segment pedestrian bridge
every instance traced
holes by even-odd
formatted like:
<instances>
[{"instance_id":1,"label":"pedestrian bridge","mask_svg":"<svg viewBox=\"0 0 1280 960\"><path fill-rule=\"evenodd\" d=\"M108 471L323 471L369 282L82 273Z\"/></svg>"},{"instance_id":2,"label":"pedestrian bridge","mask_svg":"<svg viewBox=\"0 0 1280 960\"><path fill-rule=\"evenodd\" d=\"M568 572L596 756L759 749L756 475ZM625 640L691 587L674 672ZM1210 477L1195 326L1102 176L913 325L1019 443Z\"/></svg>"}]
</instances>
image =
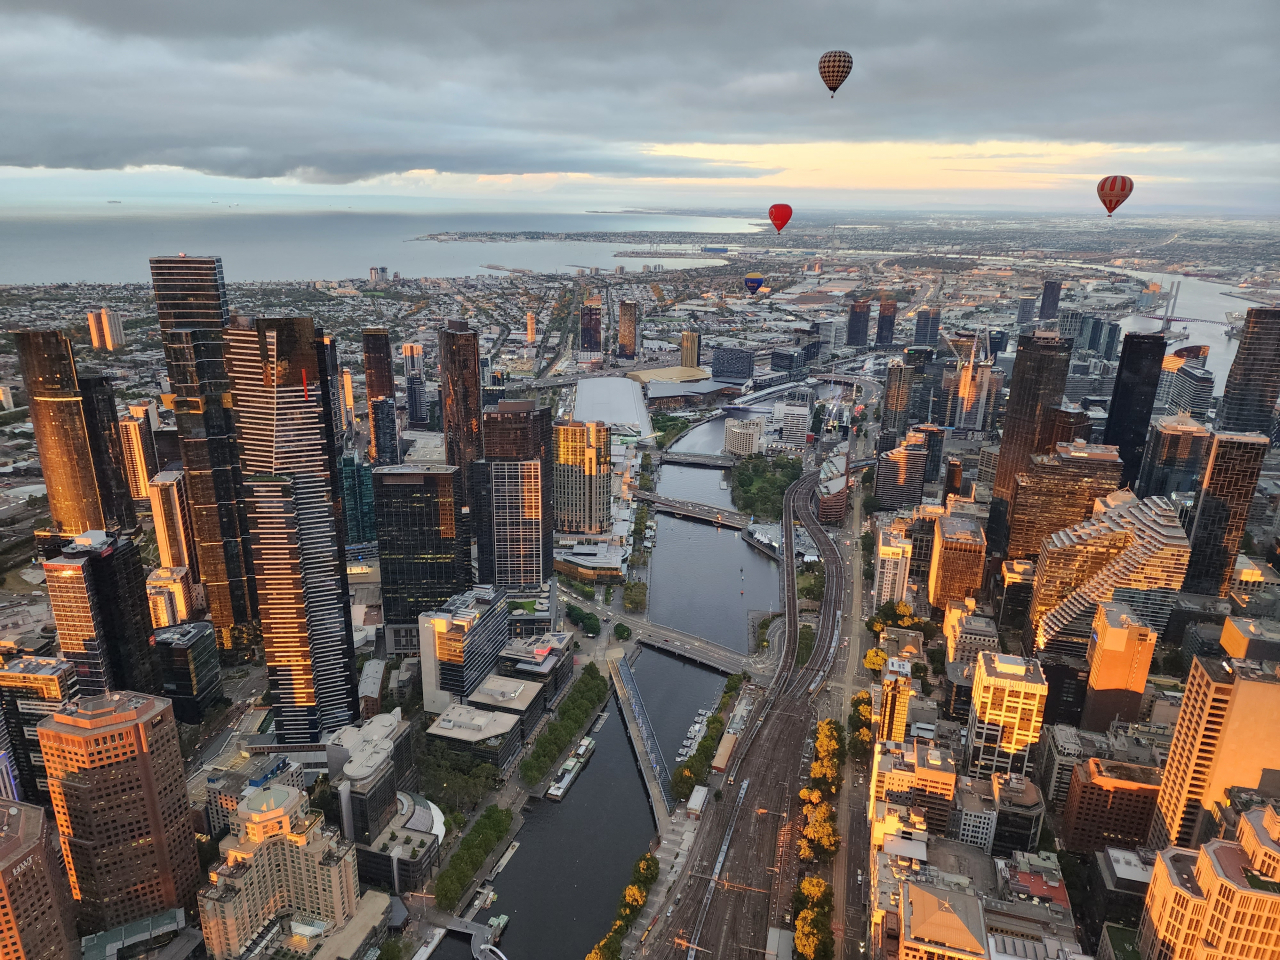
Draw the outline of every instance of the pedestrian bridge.
<instances>
[{"instance_id":1,"label":"pedestrian bridge","mask_svg":"<svg viewBox=\"0 0 1280 960\"><path fill-rule=\"evenodd\" d=\"M629 664L625 658L609 660L609 668L613 677L627 732L640 760L641 771L655 816L668 817L676 805L671 789L670 775Z\"/></svg>"}]
</instances>

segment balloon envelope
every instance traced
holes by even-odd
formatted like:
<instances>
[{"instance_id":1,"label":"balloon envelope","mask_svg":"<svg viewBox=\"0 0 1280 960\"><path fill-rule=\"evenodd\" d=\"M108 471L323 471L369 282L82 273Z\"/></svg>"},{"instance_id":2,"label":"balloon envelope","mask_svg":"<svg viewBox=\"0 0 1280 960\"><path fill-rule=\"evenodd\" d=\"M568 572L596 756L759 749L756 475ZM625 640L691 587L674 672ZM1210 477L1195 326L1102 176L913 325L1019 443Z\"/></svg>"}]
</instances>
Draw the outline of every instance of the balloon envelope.
<instances>
[{"instance_id":1,"label":"balloon envelope","mask_svg":"<svg viewBox=\"0 0 1280 960\"><path fill-rule=\"evenodd\" d=\"M853 62L851 55L847 51L833 50L825 53L820 57L819 66L820 75L824 83L831 92L833 98L836 91L850 74Z\"/></svg>"},{"instance_id":2,"label":"balloon envelope","mask_svg":"<svg viewBox=\"0 0 1280 960\"><path fill-rule=\"evenodd\" d=\"M761 274L757 272L753 272L747 274L744 278L744 284L749 291L753 294L759 290L763 283L763 278Z\"/></svg>"},{"instance_id":3,"label":"balloon envelope","mask_svg":"<svg viewBox=\"0 0 1280 960\"><path fill-rule=\"evenodd\" d=\"M791 218L793 211L791 206L787 204L773 204L768 211L768 216L770 221L779 233L785 227Z\"/></svg>"},{"instance_id":4,"label":"balloon envelope","mask_svg":"<svg viewBox=\"0 0 1280 960\"><path fill-rule=\"evenodd\" d=\"M1115 175L1105 177L1098 183L1097 190L1098 196L1107 211L1109 217L1132 193L1134 185L1133 180L1126 176Z\"/></svg>"}]
</instances>

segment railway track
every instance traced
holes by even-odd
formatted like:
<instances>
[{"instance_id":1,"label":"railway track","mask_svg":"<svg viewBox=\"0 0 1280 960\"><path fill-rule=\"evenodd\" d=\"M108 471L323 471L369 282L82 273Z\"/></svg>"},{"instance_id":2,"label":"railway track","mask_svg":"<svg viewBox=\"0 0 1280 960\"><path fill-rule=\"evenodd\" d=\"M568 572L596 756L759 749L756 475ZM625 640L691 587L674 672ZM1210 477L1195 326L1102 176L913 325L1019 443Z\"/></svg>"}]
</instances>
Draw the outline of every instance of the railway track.
<instances>
[{"instance_id":1,"label":"railway track","mask_svg":"<svg viewBox=\"0 0 1280 960\"><path fill-rule=\"evenodd\" d=\"M722 800L711 805L685 868L690 875L673 887L682 896L639 955L706 960L754 957L765 951L769 927L783 927L790 919L790 901L799 866L794 852L798 791L807 780L806 740L814 723L813 694L819 688L838 642L839 613L844 589L843 569L838 551L819 524L811 502L819 477L816 471L804 475L786 491L783 508L783 585L786 626L782 663L723 783ZM794 523L801 523L818 546L828 576L819 615L816 646L805 665L794 664L800 627L794 562Z\"/></svg>"}]
</instances>

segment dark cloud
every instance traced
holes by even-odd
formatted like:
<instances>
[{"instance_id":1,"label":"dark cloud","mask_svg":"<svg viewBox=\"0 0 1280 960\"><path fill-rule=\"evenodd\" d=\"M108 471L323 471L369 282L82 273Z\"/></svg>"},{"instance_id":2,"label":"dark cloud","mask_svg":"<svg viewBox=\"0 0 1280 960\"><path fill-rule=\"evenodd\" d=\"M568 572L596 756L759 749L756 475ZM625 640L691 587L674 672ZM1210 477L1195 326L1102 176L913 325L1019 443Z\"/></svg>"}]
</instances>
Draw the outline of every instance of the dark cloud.
<instances>
[{"instance_id":1,"label":"dark cloud","mask_svg":"<svg viewBox=\"0 0 1280 960\"><path fill-rule=\"evenodd\" d=\"M642 152L645 143L922 139L959 142L1017 139L1154 143L1273 143L1280 114L1280 5L1273 0L1133 0L915 0L767 2L568 0L551 4L512 0L389 0L375 5L327 0L222 0L218 3L66 0L0 0L0 164L95 169L159 163L236 177L299 176L314 182L343 182L420 167L461 174L571 173L664 178L742 176L741 168ZM816 57L831 46L851 50L855 71L834 100L828 99L816 73Z\"/></svg>"}]
</instances>

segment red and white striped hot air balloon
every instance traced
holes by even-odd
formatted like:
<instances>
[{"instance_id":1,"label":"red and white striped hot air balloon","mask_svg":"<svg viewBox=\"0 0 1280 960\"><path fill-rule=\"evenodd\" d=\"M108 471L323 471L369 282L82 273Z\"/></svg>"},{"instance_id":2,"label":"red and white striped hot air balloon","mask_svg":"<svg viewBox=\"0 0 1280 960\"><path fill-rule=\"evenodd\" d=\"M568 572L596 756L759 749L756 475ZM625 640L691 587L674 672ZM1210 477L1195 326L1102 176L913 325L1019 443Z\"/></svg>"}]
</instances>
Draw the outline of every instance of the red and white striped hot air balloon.
<instances>
[{"instance_id":1,"label":"red and white striped hot air balloon","mask_svg":"<svg viewBox=\"0 0 1280 960\"><path fill-rule=\"evenodd\" d=\"M1133 190L1134 184L1132 179L1126 176L1113 175L1105 177L1097 184L1097 194L1107 211L1108 217L1129 197Z\"/></svg>"}]
</instances>

